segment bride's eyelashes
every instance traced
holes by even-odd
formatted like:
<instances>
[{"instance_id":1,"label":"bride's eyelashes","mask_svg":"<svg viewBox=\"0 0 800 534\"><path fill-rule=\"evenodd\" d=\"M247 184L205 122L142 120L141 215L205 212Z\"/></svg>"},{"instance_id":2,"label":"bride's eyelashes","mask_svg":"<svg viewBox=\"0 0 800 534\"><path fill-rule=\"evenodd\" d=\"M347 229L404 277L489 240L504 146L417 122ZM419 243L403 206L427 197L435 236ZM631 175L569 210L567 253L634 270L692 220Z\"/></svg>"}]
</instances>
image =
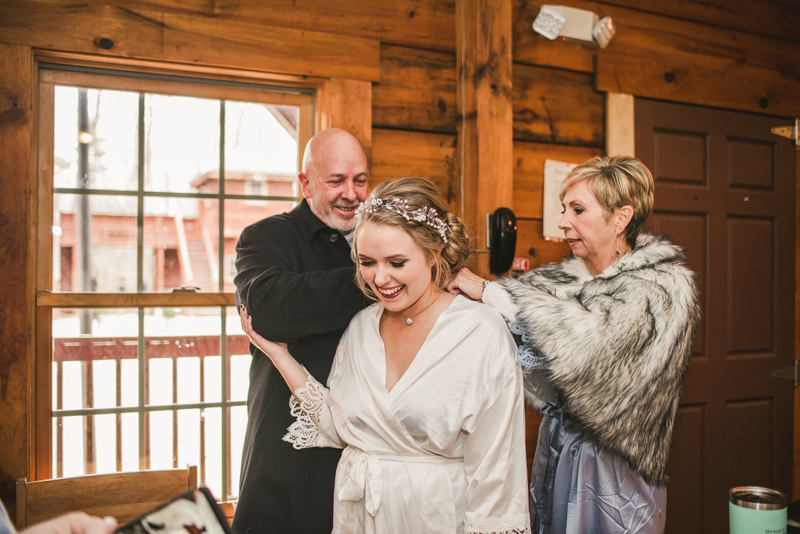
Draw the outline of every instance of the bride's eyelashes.
<instances>
[{"instance_id":1,"label":"bride's eyelashes","mask_svg":"<svg viewBox=\"0 0 800 534\"><path fill-rule=\"evenodd\" d=\"M361 259L363 260L359 260L359 265L367 267L372 266L376 264L376 260ZM388 263L395 268L400 268L404 267L407 260L400 261L394 261Z\"/></svg>"}]
</instances>

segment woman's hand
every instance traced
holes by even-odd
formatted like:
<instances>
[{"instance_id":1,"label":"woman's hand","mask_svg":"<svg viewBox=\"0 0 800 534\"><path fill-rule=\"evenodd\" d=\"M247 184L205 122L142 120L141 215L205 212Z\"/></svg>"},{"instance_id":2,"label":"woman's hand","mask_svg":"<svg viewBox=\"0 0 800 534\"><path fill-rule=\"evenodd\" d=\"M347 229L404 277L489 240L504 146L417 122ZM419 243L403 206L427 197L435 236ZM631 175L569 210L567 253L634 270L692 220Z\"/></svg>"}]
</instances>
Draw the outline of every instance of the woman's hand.
<instances>
[{"instance_id":1,"label":"woman's hand","mask_svg":"<svg viewBox=\"0 0 800 534\"><path fill-rule=\"evenodd\" d=\"M20 534L111 534L118 526L115 519L111 517L102 518L90 516L82 512L72 512L44 522L36 524L25 530Z\"/></svg>"},{"instance_id":2,"label":"woman's hand","mask_svg":"<svg viewBox=\"0 0 800 534\"><path fill-rule=\"evenodd\" d=\"M482 300L485 280L463 267L448 285L447 290L453 294L462 294L473 300L479 301Z\"/></svg>"},{"instance_id":3,"label":"woman's hand","mask_svg":"<svg viewBox=\"0 0 800 534\"><path fill-rule=\"evenodd\" d=\"M276 343L267 340L252 329L252 320L243 304L240 309L240 316L242 328L252 344L256 346L274 362L276 357L281 357L289 355L288 349L286 343Z\"/></svg>"}]
</instances>

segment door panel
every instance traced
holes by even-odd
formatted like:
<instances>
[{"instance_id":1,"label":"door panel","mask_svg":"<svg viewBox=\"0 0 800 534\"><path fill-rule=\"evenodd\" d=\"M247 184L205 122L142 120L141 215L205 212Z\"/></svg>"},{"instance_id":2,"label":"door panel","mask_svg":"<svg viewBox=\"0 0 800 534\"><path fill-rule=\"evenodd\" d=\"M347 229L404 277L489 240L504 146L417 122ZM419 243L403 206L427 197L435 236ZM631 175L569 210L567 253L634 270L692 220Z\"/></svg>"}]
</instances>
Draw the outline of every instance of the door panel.
<instances>
[{"instance_id":1,"label":"door panel","mask_svg":"<svg viewBox=\"0 0 800 534\"><path fill-rule=\"evenodd\" d=\"M728 334L728 357L751 357L756 353L773 353L776 332L773 314L775 297L774 276L774 229L772 219L755 219L731 217L728 220L728 253L727 264L730 275L727 304Z\"/></svg>"},{"instance_id":2,"label":"door panel","mask_svg":"<svg viewBox=\"0 0 800 534\"><path fill-rule=\"evenodd\" d=\"M661 183L682 183L700 186L706 184L705 165L706 148L705 137L694 133L678 132L666 130L656 130L654 134L655 153L657 158L653 168ZM677 153L681 157L674 157Z\"/></svg>"},{"instance_id":3,"label":"door panel","mask_svg":"<svg viewBox=\"0 0 800 534\"><path fill-rule=\"evenodd\" d=\"M684 405L679 408L676 425L682 431L675 434L671 453L672 457L671 470L678 468L681 472L703 472L705 468L705 428L706 408L704 404ZM703 531L703 506L704 488L702 478L694 479L687 477L672 477L668 492L668 527L670 531L691 533ZM682 513L674 514L669 513L676 505L671 494L681 494Z\"/></svg>"},{"instance_id":4,"label":"door panel","mask_svg":"<svg viewBox=\"0 0 800 534\"><path fill-rule=\"evenodd\" d=\"M747 481L747 485L771 487L771 469L775 459L770 450L769 437L772 433L773 405L772 399L732 401L726 403L726 430L725 441L729 445L725 451L726 468L728 473L728 483L731 487L742 485L742 481ZM765 441L751 439L752 435L766 437Z\"/></svg>"},{"instance_id":5,"label":"door panel","mask_svg":"<svg viewBox=\"0 0 800 534\"><path fill-rule=\"evenodd\" d=\"M728 144L728 149L730 165L728 166L729 176L728 185L743 190L750 189L774 192L775 184L775 173L773 169L773 154L772 145L768 143L731 139Z\"/></svg>"},{"instance_id":6,"label":"door panel","mask_svg":"<svg viewBox=\"0 0 800 534\"><path fill-rule=\"evenodd\" d=\"M727 491L739 485L760 485L791 493L793 392L790 382L769 378L769 372L792 364L794 323L794 148L789 141L770 135L771 127L791 124L788 120L637 99L635 105L636 153L653 172L656 185L654 210L645 230L669 235L674 243L685 246L688 264L696 273L703 315L695 340L693 357L685 378L682 402L678 414L669 470L667 533L728 533Z\"/></svg>"}]
</instances>

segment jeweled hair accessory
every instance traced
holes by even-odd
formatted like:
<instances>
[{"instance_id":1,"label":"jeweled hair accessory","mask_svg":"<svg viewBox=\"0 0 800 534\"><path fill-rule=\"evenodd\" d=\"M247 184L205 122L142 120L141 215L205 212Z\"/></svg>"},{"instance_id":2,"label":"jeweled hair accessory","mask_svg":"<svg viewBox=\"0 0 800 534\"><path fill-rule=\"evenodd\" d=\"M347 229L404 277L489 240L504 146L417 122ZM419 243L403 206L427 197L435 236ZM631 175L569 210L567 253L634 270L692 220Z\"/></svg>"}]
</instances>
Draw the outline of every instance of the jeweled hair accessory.
<instances>
[{"instance_id":1,"label":"jeweled hair accessory","mask_svg":"<svg viewBox=\"0 0 800 534\"><path fill-rule=\"evenodd\" d=\"M406 219L426 224L437 231L445 243L448 241L446 235L447 225L445 221L437 217L437 210L433 208L423 207L412 211L408 205L408 201L395 198L385 202L384 199L370 197L357 208L355 212L355 217L360 217L364 213L374 213L380 208L396 211Z\"/></svg>"}]
</instances>

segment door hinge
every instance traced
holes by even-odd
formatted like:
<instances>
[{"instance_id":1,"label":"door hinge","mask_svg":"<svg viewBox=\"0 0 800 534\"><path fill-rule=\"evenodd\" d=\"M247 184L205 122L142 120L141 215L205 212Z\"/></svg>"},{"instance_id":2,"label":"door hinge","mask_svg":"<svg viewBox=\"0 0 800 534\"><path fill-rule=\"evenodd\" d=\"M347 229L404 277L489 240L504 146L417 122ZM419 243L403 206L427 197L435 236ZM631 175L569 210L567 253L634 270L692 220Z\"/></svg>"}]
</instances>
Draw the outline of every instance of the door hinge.
<instances>
[{"instance_id":1,"label":"door hinge","mask_svg":"<svg viewBox=\"0 0 800 534\"><path fill-rule=\"evenodd\" d=\"M795 146L800 146L800 140L798 137L798 131L800 128L800 120L795 119L794 126L789 126L775 127L771 128L771 133L783 137L790 139L794 141Z\"/></svg>"},{"instance_id":2,"label":"door hinge","mask_svg":"<svg viewBox=\"0 0 800 534\"><path fill-rule=\"evenodd\" d=\"M775 378L788 379L793 381L795 389L798 385L798 382L800 366L798 365L800 360L795 360L792 366L781 368L770 372L770 376Z\"/></svg>"}]
</instances>

